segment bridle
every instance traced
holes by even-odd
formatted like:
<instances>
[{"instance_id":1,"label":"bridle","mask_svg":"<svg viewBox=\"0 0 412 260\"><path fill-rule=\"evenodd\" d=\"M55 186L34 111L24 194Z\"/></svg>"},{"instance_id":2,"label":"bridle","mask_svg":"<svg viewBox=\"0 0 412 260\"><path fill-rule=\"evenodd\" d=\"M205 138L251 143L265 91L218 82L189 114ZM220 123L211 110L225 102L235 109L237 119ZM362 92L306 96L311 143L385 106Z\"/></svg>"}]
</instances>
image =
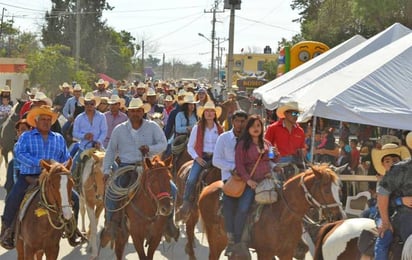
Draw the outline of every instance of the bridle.
<instances>
[{"instance_id":1,"label":"bridle","mask_svg":"<svg viewBox=\"0 0 412 260\"><path fill-rule=\"evenodd\" d=\"M172 199L172 197L170 193L165 191L159 191L159 193L155 194L152 190L150 178L152 176L149 176L149 179L146 180L145 187L146 192L148 193L151 199L155 201L156 205L156 216L160 215L159 206L160 208L160 202L163 200L168 199ZM154 172L150 173L153 175L155 170L156 171L167 169L168 171L168 167L164 166L166 167L161 167L153 169L151 170Z\"/></svg>"},{"instance_id":2,"label":"bridle","mask_svg":"<svg viewBox=\"0 0 412 260\"><path fill-rule=\"evenodd\" d=\"M59 230L64 229L66 236L69 237L75 232L75 219L73 216L70 220L66 220L63 216L63 208L68 208L72 209L72 204L58 206L54 204L50 204L47 199L46 190L47 184L51 177L51 174L41 180L40 185L41 197L39 202L40 206L45 208L49 223L54 229ZM60 172L58 173L52 173L53 175L68 176L69 180L71 177L71 172ZM54 222L52 218L50 213L53 213L57 215L57 223Z\"/></svg>"},{"instance_id":3,"label":"bridle","mask_svg":"<svg viewBox=\"0 0 412 260\"><path fill-rule=\"evenodd\" d=\"M307 174L302 174L300 178L299 184L302 188L303 189L305 198L309 205L314 207L314 208L318 210L318 212L319 216L323 216L323 210L327 210L331 208L338 207L343 213L342 203L337 203L337 202L329 204L323 204L317 201L316 199L310 192L306 186L304 182L304 178ZM286 199L286 198L282 192L281 196L288 210L295 215L300 217L300 216L296 211L292 209ZM319 221L315 221L313 220L305 214L304 219L304 221L306 221L311 224L317 224L321 222L319 219Z\"/></svg>"}]
</instances>

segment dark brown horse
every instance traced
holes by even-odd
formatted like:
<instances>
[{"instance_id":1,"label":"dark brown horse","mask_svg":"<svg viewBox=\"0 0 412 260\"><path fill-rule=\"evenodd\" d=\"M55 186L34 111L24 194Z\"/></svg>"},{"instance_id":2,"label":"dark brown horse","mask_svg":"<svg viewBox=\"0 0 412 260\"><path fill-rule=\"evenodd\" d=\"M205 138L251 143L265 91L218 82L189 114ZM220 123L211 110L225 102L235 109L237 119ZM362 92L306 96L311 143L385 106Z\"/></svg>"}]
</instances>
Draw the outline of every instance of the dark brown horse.
<instances>
[{"instance_id":1,"label":"dark brown horse","mask_svg":"<svg viewBox=\"0 0 412 260\"><path fill-rule=\"evenodd\" d=\"M157 156L151 160L145 157L144 164L144 169L139 178L140 182L136 189L130 194L131 198L130 202L124 206L125 213L127 220L127 226L123 226L128 230L121 230L116 238L115 245L115 250L117 259L123 259L124 249L128 239L129 233L132 237L134 245L140 259L153 259L153 255L161 240L162 235L168 216L173 212L173 200L171 196L171 188L170 181L172 177L170 171L171 161L171 157L162 162ZM144 241L148 245L147 254L144 249Z\"/></svg>"},{"instance_id":2,"label":"dark brown horse","mask_svg":"<svg viewBox=\"0 0 412 260\"><path fill-rule=\"evenodd\" d=\"M74 184L70 174L71 160L68 162L66 167L62 164L54 162L50 163L42 160L40 165L44 168L39 181L40 189L30 203L23 218L17 222L17 230L16 234L17 242L16 246L18 255L18 259L34 259L35 255L39 260L44 253L47 259L57 259L59 252L59 242L64 232L67 237L75 230L67 230L71 229L77 225L72 225L71 221L75 221L72 210L71 199L72 188Z\"/></svg>"},{"instance_id":3,"label":"dark brown horse","mask_svg":"<svg viewBox=\"0 0 412 260\"><path fill-rule=\"evenodd\" d=\"M196 259L194 249L194 241L195 237L194 232L195 227L199 219L199 214L197 204L198 199L200 193L204 187L216 181L221 179L221 170L215 167L211 166L201 171L201 173L193 194L191 200L194 201L193 206L190 212L189 217L185 223L186 227L186 231L187 241L185 248L185 252L189 255L189 259ZM193 160L191 160L182 165L179 169L175 182L179 191L176 200L176 208L180 207L183 202L183 195L187 178L193 164Z\"/></svg>"},{"instance_id":4,"label":"dark brown horse","mask_svg":"<svg viewBox=\"0 0 412 260\"><path fill-rule=\"evenodd\" d=\"M279 197L278 202L263 207L259 220L253 225L250 232L251 238L248 246L255 249L259 259L273 259L273 256L278 256L280 260L287 259L292 259L296 247L301 238L302 230L301 220L310 207L315 207L324 215L336 219L342 218L344 214L339 198L339 185L337 175L326 165L318 165L290 179L283 185L283 189L278 189ZM218 182L210 185L203 190L199 199L199 209L209 244L210 251L209 255L209 259L218 259L227 242L222 216L217 215L217 210L219 206L218 196L220 196L222 183ZM236 251L234 257L239 257Z\"/></svg>"}]
</instances>

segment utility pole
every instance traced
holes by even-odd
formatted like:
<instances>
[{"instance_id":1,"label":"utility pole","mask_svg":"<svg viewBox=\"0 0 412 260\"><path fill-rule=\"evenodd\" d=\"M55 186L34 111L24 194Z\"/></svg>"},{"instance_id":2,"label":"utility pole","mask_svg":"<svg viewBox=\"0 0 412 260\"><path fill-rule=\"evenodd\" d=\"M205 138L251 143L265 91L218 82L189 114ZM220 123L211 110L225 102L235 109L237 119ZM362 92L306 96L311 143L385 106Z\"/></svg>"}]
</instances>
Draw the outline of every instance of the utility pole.
<instances>
[{"instance_id":1,"label":"utility pole","mask_svg":"<svg viewBox=\"0 0 412 260\"><path fill-rule=\"evenodd\" d=\"M240 9L241 0L225 0L225 9L230 9L230 18L229 33L228 64L228 68L226 78L226 87L227 91L232 91L232 79L234 60L233 56L234 36L234 25L235 13L235 9Z\"/></svg>"},{"instance_id":2,"label":"utility pole","mask_svg":"<svg viewBox=\"0 0 412 260\"><path fill-rule=\"evenodd\" d=\"M142 40L142 75L144 78L145 81L146 79L146 77L144 67L144 40Z\"/></svg>"},{"instance_id":3,"label":"utility pole","mask_svg":"<svg viewBox=\"0 0 412 260\"><path fill-rule=\"evenodd\" d=\"M212 13L213 15L212 23L211 42L212 47L211 52L211 67L210 84L213 84L214 79L215 57L214 59L215 39L215 29L216 17L216 13L222 13L225 11L217 11L218 6L219 2L218 0L215 0L214 5L212 9L208 11L204 10L204 13Z\"/></svg>"},{"instance_id":4,"label":"utility pole","mask_svg":"<svg viewBox=\"0 0 412 260\"><path fill-rule=\"evenodd\" d=\"M76 33L75 52L76 70L77 71L79 71L79 67L80 51L80 36L81 38L80 31L81 26L80 21L81 23L80 14L80 9L81 11L80 4L81 0L77 0L76 3Z\"/></svg>"},{"instance_id":5,"label":"utility pole","mask_svg":"<svg viewBox=\"0 0 412 260\"><path fill-rule=\"evenodd\" d=\"M0 28L0 34L1 48L5 47L2 45L4 45L3 42L3 23L4 13L6 10L6 8L3 8L2 11L1 21Z\"/></svg>"},{"instance_id":6,"label":"utility pole","mask_svg":"<svg viewBox=\"0 0 412 260\"><path fill-rule=\"evenodd\" d=\"M222 57L224 48L222 48L221 49L220 44L228 39L224 38L222 38L218 37L217 40L218 46L217 48L218 52L218 56L216 60L217 64L217 68L219 81L220 83L220 71L222 67Z\"/></svg>"},{"instance_id":7,"label":"utility pole","mask_svg":"<svg viewBox=\"0 0 412 260\"><path fill-rule=\"evenodd\" d=\"M165 78L164 76L165 74L165 55L163 52L162 67L162 80L166 79Z\"/></svg>"}]
</instances>

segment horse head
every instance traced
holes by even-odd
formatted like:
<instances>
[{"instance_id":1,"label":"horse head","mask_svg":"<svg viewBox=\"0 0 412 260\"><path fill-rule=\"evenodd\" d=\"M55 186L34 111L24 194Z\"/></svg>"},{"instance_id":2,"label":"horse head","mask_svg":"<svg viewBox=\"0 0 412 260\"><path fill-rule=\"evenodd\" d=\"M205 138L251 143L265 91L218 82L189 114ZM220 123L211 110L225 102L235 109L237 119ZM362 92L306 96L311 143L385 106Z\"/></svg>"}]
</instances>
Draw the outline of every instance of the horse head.
<instances>
[{"instance_id":1,"label":"horse head","mask_svg":"<svg viewBox=\"0 0 412 260\"><path fill-rule=\"evenodd\" d=\"M157 214L164 216L167 216L171 214L173 209L173 200L171 194L171 186L170 181L172 177L170 171L172 156L163 161L156 155L152 160L149 158L145 158L144 163L144 170L142 176L141 183L148 194L149 194L150 198L156 202L157 210Z\"/></svg>"},{"instance_id":2,"label":"horse head","mask_svg":"<svg viewBox=\"0 0 412 260\"><path fill-rule=\"evenodd\" d=\"M338 176L328 164L323 164L319 165L311 165L309 170L306 171L301 177L300 184L305 192L305 197L309 204L319 210L319 216L327 218L328 222L346 218L340 199L340 182Z\"/></svg>"},{"instance_id":3,"label":"horse head","mask_svg":"<svg viewBox=\"0 0 412 260\"><path fill-rule=\"evenodd\" d=\"M73 217L72 207L71 202L71 194L74 182L71 176L70 168L72 164L72 160L70 158L66 165L53 161L41 160L40 165L44 169L40 177L40 184L42 196L42 203L48 210L63 216L64 219L69 220Z\"/></svg>"}]
</instances>

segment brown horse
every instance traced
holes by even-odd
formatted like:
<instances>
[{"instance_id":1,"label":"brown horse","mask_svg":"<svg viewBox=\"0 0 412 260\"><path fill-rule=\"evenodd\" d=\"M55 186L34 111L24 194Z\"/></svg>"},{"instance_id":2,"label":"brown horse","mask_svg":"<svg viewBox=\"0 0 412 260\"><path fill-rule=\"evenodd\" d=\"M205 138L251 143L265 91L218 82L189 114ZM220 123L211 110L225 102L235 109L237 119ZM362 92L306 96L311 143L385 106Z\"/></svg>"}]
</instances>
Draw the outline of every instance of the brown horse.
<instances>
[{"instance_id":1,"label":"brown horse","mask_svg":"<svg viewBox=\"0 0 412 260\"><path fill-rule=\"evenodd\" d=\"M19 219L17 223L17 230L16 235L17 243L16 247L18 255L18 259L34 259L35 255L40 260L44 252L47 259L57 259L59 252L59 245L60 239L64 233L69 237L74 230L68 230L76 226L69 222L75 221L72 210L71 199L72 188L74 184L71 177L70 168L72 162L70 158L66 167L62 164L55 162L50 163L42 160L40 164L44 170L40 176L39 183L41 189L37 192L25 211L24 217Z\"/></svg>"},{"instance_id":2,"label":"brown horse","mask_svg":"<svg viewBox=\"0 0 412 260\"><path fill-rule=\"evenodd\" d=\"M237 103L235 99L229 99L220 104L222 111L220 116L218 119L219 123L222 125L225 120L227 120L228 116L229 113L233 113L237 108Z\"/></svg>"},{"instance_id":3,"label":"brown horse","mask_svg":"<svg viewBox=\"0 0 412 260\"><path fill-rule=\"evenodd\" d=\"M188 218L185 223L186 227L186 231L187 241L185 248L185 252L189 255L189 259L196 259L194 249L194 241L195 237L194 232L195 227L199 219L199 214L197 204L198 199L200 193L204 187L216 181L221 179L221 170L215 167L211 166L202 171L193 194L192 196L193 206L191 210ZM178 189L178 194L176 200L176 208L180 207L183 202L183 195L187 178L193 164L193 160L191 160L182 165L179 170L175 182Z\"/></svg>"},{"instance_id":4,"label":"brown horse","mask_svg":"<svg viewBox=\"0 0 412 260\"><path fill-rule=\"evenodd\" d=\"M140 182L136 189L129 193L130 201L124 205L124 209L127 223L119 233L115 241L115 252L118 259L123 259L124 249L128 239L129 233L132 237L134 245L140 259L153 259L154 252L160 243L163 231L165 227L168 216L173 212L173 200L171 196L171 188L170 181L172 177L170 171L171 157L162 162L157 156L151 160L145 157L144 164L144 169L139 178ZM145 240L148 246L147 254L144 249L144 244Z\"/></svg>"},{"instance_id":5,"label":"brown horse","mask_svg":"<svg viewBox=\"0 0 412 260\"><path fill-rule=\"evenodd\" d=\"M273 259L273 256L278 256L280 260L287 259L292 259L296 247L300 239L302 232L302 219L311 206L317 208L323 215L327 215L336 219L342 218L344 214L339 198L339 185L337 175L326 165L317 165L304 172L291 178L283 185L283 189L278 190L279 198L278 202L263 207L259 220L251 227L250 233L251 237L248 246L255 249L259 259ZM209 255L209 259L219 259L221 253L227 243L227 239L223 223L223 217L216 214L217 210L220 206L218 200L221 192L222 182L217 182L210 185L203 190L199 199L199 209L209 244L210 251ZM238 252L234 252L234 258L239 257Z\"/></svg>"},{"instance_id":6,"label":"brown horse","mask_svg":"<svg viewBox=\"0 0 412 260\"><path fill-rule=\"evenodd\" d=\"M82 232L85 232L85 212L86 210L89 220L88 241L88 250L94 259L98 254L97 239L97 229L99 217L104 207L104 201L103 203L105 185L104 180L104 176L102 170L102 165L105 152L99 151L94 148L86 150L81 154L81 158L84 163L83 171L80 177L80 210L82 222ZM86 155L87 159L83 159Z\"/></svg>"}]
</instances>

